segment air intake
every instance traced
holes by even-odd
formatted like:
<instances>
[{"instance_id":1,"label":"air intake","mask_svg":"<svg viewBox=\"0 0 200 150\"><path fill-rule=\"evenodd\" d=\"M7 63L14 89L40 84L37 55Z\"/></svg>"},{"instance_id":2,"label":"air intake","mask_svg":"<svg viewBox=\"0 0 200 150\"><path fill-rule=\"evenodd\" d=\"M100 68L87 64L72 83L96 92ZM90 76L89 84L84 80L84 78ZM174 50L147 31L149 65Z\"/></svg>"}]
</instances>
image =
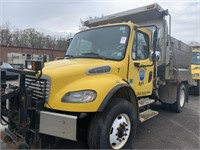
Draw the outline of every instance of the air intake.
<instances>
[{"instance_id":1,"label":"air intake","mask_svg":"<svg viewBox=\"0 0 200 150\"><path fill-rule=\"evenodd\" d=\"M87 74L91 75L96 74L100 74L107 73L111 71L111 67L109 66L103 66L99 67L96 67L88 70L87 73Z\"/></svg>"}]
</instances>

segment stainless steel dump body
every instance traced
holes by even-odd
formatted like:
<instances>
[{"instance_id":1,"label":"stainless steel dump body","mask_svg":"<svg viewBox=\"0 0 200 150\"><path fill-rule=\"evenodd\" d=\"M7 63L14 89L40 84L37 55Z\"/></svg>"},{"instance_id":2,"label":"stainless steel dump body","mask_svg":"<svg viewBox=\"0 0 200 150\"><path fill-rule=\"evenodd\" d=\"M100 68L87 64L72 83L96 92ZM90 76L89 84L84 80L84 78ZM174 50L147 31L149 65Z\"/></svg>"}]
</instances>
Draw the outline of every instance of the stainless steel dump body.
<instances>
[{"instance_id":1,"label":"stainless steel dump body","mask_svg":"<svg viewBox=\"0 0 200 150\"><path fill-rule=\"evenodd\" d=\"M190 84L191 80L190 66L191 58L191 47L184 43L172 37L171 36L171 27L170 23L171 17L168 12L168 10L164 10L161 6L156 3L154 4L134 9L110 15L99 18L93 19L85 22L85 26L90 27L91 27L108 24L112 23L125 22L131 21L132 22L139 25L155 25L159 28L158 45L156 50L160 52L161 56L159 61L157 65L158 67L158 75L162 80L169 81L176 81L174 82L180 81L178 82L187 80ZM168 27L167 23L167 19L169 23L169 27ZM148 28L152 31L154 30L150 28Z\"/></svg>"}]
</instances>

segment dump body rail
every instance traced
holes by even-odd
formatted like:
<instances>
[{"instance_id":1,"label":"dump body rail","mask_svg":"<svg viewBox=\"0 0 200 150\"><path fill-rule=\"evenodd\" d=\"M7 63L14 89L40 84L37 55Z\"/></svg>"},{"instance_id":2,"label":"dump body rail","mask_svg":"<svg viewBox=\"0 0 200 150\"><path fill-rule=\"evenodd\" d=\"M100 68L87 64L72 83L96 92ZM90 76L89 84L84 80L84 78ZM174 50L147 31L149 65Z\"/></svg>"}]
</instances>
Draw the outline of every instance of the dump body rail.
<instances>
[{"instance_id":1,"label":"dump body rail","mask_svg":"<svg viewBox=\"0 0 200 150\"><path fill-rule=\"evenodd\" d=\"M96 26L103 25L111 23L127 22L130 21L139 24L139 23L144 22L151 20L156 20L161 18L165 15L164 10L161 6L156 3L151 5L150 5L133 9L126 11L122 11L124 12L117 13L110 15L104 16L100 18L97 18L90 20L87 21L83 24L88 27L92 27Z\"/></svg>"}]
</instances>

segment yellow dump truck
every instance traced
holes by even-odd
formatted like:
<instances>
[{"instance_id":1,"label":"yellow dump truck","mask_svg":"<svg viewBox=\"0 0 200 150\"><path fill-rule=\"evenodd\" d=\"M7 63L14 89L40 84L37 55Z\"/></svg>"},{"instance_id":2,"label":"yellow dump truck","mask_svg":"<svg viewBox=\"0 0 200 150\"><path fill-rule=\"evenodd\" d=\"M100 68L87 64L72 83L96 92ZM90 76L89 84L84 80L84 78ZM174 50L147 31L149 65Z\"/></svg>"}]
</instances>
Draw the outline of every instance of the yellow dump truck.
<instances>
[{"instance_id":1,"label":"yellow dump truck","mask_svg":"<svg viewBox=\"0 0 200 150\"><path fill-rule=\"evenodd\" d=\"M192 89L194 90L194 94L198 96L199 96L200 90L199 86L200 88L200 50L193 50L192 53L192 60L191 65L192 81Z\"/></svg>"},{"instance_id":2,"label":"yellow dump truck","mask_svg":"<svg viewBox=\"0 0 200 150\"><path fill-rule=\"evenodd\" d=\"M188 102L188 88L191 83L191 48L187 45L171 36L171 17L168 11L156 4L146 6L92 20L86 21L84 25L89 28L76 34L71 42L64 59L45 63L43 68L43 63L38 61L26 61L26 70L7 69L20 74L20 81L19 86L10 86L2 91L1 104L1 115L5 124L8 124L8 128L2 134L11 138L18 148L48 148L61 138L78 141L82 138L87 141L89 148L111 149L132 148L132 144L135 138L136 132L139 124L157 115L158 112L150 109L149 105L155 102L159 102L164 106L169 105L171 110L178 113L182 111L186 102ZM169 25L167 25L167 19L169 19Z\"/></svg>"}]
</instances>

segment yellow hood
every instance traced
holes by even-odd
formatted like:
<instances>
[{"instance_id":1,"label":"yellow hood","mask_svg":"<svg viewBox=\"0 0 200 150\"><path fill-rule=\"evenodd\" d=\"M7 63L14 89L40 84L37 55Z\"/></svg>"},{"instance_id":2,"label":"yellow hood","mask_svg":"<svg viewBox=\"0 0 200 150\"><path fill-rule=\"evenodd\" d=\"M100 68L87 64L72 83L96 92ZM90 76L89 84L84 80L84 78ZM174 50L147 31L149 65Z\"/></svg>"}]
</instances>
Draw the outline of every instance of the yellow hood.
<instances>
[{"instance_id":1,"label":"yellow hood","mask_svg":"<svg viewBox=\"0 0 200 150\"><path fill-rule=\"evenodd\" d=\"M50 79L51 84L49 97L48 102L51 108L59 110L78 111L78 110L87 111L92 111L96 110L101 102L105 96L106 92L102 93L105 89L101 89L101 85L107 84L106 88L109 88L106 90L109 90L119 83L115 81L118 80L120 83L120 79L125 79L126 75L126 71L124 66L123 61L116 61L96 59L74 59L68 59L55 61L47 63L43 69L43 75L48 76ZM61 101L62 98L67 92L84 90L86 89L90 89L98 91L99 95L98 93L96 100L92 103L85 104L63 103ZM100 73L88 74L87 71L94 68L103 66L108 66L112 69L105 73Z\"/></svg>"},{"instance_id":2,"label":"yellow hood","mask_svg":"<svg viewBox=\"0 0 200 150\"><path fill-rule=\"evenodd\" d=\"M43 69L43 74L49 76L50 78L61 77L65 77L65 78L70 76L71 80L77 75L79 79L83 74L83 76L87 75L87 70L92 68L104 66L108 66L108 63L111 68L111 73L117 71L120 67L120 76L123 71L122 64L120 66L119 63L120 62L107 60L95 59L87 59L83 58L85 59L67 59L55 61L50 62L46 63Z\"/></svg>"}]
</instances>

